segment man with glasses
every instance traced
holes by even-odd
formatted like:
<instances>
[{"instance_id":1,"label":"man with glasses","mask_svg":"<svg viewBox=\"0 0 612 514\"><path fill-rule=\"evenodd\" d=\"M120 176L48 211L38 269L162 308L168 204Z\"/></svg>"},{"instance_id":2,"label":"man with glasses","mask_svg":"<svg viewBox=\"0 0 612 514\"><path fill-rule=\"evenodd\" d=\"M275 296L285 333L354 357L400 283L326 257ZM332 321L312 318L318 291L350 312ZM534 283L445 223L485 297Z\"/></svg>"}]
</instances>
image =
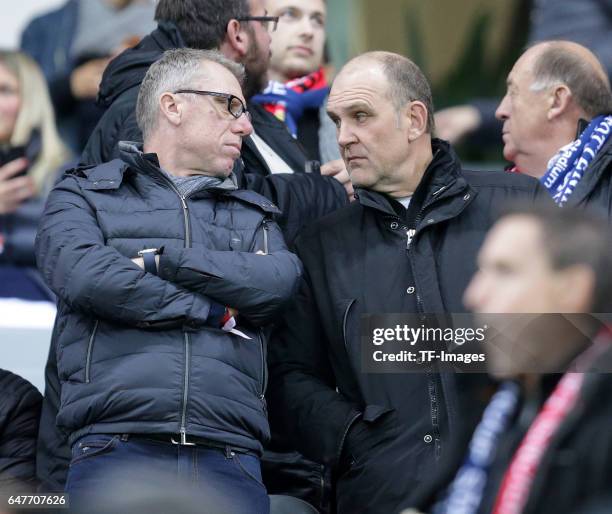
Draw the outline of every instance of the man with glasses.
<instances>
[{"instance_id":1,"label":"man with glasses","mask_svg":"<svg viewBox=\"0 0 612 514\"><path fill-rule=\"evenodd\" d=\"M156 16L159 26L134 49L127 51L112 62L106 71L100 87L99 102L107 107L107 111L94 131L82 156L82 161L89 164L100 163L118 156L118 141L125 140L139 141L142 137L135 122L133 111L139 85L148 67L167 49L185 47L205 49L217 49L230 59L243 64L246 72L244 91L247 100L264 89L271 57L270 47L271 35L279 22L279 17L269 15L262 0L160 0L156 9ZM317 162L309 161L301 146L289 133L283 123L259 105L248 103L252 115L253 133L246 139L236 171L241 187L259 192L277 204L282 212L278 221L289 244L302 226L348 203L348 197L339 181L331 177L321 176Z\"/></svg>"},{"instance_id":2,"label":"man with glasses","mask_svg":"<svg viewBox=\"0 0 612 514\"><path fill-rule=\"evenodd\" d=\"M262 329L290 297L302 269L299 260L286 249L280 230L270 217L279 211L266 199L251 191L238 190L232 171L243 141L253 131L240 86L242 68L217 52L188 49L168 50L148 71L141 85L135 113L145 144L122 142L119 159L104 164L70 170L50 194L37 239L37 259L44 278L59 300L57 327L52 343L59 357L57 363L62 391L57 423L69 436L72 453L66 488L74 502L85 502L102 489L104 479L134 466L164 474L215 495L215 512L268 514L270 504L261 478L260 459L269 431L264 394L267 379L265 340Z\"/></svg>"}]
</instances>

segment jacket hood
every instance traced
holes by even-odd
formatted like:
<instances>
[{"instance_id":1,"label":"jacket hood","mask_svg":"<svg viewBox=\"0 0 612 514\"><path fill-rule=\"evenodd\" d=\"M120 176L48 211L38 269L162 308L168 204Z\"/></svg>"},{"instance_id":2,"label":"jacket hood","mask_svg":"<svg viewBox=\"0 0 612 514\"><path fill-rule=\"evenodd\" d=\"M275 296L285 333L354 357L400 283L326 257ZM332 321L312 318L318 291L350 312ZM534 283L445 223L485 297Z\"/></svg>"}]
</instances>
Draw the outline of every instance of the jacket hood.
<instances>
[{"instance_id":1,"label":"jacket hood","mask_svg":"<svg viewBox=\"0 0 612 514\"><path fill-rule=\"evenodd\" d=\"M153 32L141 40L138 45L125 51L112 60L104 72L98 95L97 102L101 107L107 108L124 92L141 83L148 69L166 50L185 47L184 41L177 27L169 22L161 22Z\"/></svg>"}]
</instances>

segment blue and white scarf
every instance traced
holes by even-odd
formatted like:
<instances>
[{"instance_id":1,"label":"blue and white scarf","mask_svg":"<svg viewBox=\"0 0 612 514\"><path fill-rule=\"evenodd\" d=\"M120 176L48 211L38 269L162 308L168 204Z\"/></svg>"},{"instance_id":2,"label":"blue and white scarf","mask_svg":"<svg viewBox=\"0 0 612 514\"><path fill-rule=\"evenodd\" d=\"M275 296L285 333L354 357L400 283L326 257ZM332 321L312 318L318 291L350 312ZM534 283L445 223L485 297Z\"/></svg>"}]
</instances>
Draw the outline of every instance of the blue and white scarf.
<instances>
[{"instance_id":1,"label":"blue and white scarf","mask_svg":"<svg viewBox=\"0 0 612 514\"><path fill-rule=\"evenodd\" d=\"M549 161L545 175L540 180L560 207L566 203L583 176L585 171L608 139L612 130L612 116L601 115L593 119L577 140L565 146Z\"/></svg>"},{"instance_id":2,"label":"blue and white scarf","mask_svg":"<svg viewBox=\"0 0 612 514\"><path fill-rule=\"evenodd\" d=\"M475 514L479 508L488 478L489 469L493 460L500 436L507 429L510 420L517 408L519 397L519 387L516 383L508 381L502 384L484 411L482 419L475 430L471 440L466 458L454 479L447 489L448 493L444 500L436 504L432 510L432 514Z\"/></svg>"}]
</instances>

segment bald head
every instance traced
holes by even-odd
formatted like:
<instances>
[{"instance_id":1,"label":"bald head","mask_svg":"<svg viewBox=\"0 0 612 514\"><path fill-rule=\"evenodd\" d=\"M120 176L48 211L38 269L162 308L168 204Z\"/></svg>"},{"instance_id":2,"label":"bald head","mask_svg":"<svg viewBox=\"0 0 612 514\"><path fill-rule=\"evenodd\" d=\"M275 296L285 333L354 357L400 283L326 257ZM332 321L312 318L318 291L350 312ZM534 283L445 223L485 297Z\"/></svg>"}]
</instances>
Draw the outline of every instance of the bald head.
<instances>
[{"instance_id":1,"label":"bald head","mask_svg":"<svg viewBox=\"0 0 612 514\"><path fill-rule=\"evenodd\" d=\"M354 74L368 73L374 76L381 75L385 78L388 87L385 93L399 112L408 102L417 100L423 103L427 110L427 132L432 133L434 129L433 111L433 103L430 85L419 67L406 57L395 53L380 51L375 51L362 54L349 61L341 70L335 81L349 80Z\"/></svg>"},{"instance_id":2,"label":"bald head","mask_svg":"<svg viewBox=\"0 0 612 514\"><path fill-rule=\"evenodd\" d=\"M534 80L531 89L537 91L560 84L564 84L569 88L576 103L589 119L612 111L612 94L608 77L603 67L595 55L587 48L574 42L564 41L550 41L537 44L528 49L520 59L530 63Z\"/></svg>"}]
</instances>

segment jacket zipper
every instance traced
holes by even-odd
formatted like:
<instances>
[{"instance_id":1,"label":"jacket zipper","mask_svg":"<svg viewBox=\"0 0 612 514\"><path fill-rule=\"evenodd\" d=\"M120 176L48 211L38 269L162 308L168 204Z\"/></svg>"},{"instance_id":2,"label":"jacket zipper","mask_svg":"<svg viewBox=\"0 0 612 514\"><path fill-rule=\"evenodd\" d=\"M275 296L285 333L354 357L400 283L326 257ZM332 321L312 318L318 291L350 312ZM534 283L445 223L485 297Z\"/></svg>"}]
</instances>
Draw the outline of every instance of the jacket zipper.
<instances>
[{"instance_id":1,"label":"jacket zipper","mask_svg":"<svg viewBox=\"0 0 612 514\"><path fill-rule=\"evenodd\" d=\"M430 403L430 411L434 441L434 454L437 456L440 452L440 436L438 418L438 406L435 382L435 378L430 371L426 371L426 375L428 382L428 388ZM410 258L410 264L412 268L412 272L415 279L415 285L417 306L417 310L420 314L421 321L425 321L425 311L423 302L419 293L419 289L416 285L416 274ZM433 200L423 206L419 211L415 220L415 230L417 230L425 208L433 202ZM432 194L435 197L446 189L446 185Z\"/></svg>"},{"instance_id":2,"label":"jacket zipper","mask_svg":"<svg viewBox=\"0 0 612 514\"><path fill-rule=\"evenodd\" d=\"M185 357L184 380L184 390L183 394L180 433L182 444L186 444L186 415L189 389L190 369L190 338L189 333L184 332L184 345ZM180 197L182 205L185 225L185 248L190 248L191 242L191 229L189 219L189 212L185 197L181 195L177 188L172 184L175 191Z\"/></svg>"},{"instance_id":3,"label":"jacket zipper","mask_svg":"<svg viewBox=\"0 0 612 514\"><path fill-rule=\"evenodd\" d=\"M86 357L85 378L85 383L90 383L90 376L91 360L94 342L98 327L99 323L99 320L96 320L91 334L89 339Z\"/></svg>"},{"instance_id":4,"label":"jacket zipper","mask_svg":"<svg viewBox=\"0 0 612 514\"><path fill-rule=\"evenodd\" d=\"M181 418L179 431L181 438L180 443L184 445L188 444L186 439L187 435L186 430L186 414L189 389L190 371L190 338L189 333L184 332L184 350L185 354L184 377L184 387L181 410ZM184 248L191 248L191 229L189 217L189 210L186 201L186 197L181 194L172 181L162 174L164 179L178 196L181 202L184 217L185 239Z\"/></svg>"}]
</instances>

